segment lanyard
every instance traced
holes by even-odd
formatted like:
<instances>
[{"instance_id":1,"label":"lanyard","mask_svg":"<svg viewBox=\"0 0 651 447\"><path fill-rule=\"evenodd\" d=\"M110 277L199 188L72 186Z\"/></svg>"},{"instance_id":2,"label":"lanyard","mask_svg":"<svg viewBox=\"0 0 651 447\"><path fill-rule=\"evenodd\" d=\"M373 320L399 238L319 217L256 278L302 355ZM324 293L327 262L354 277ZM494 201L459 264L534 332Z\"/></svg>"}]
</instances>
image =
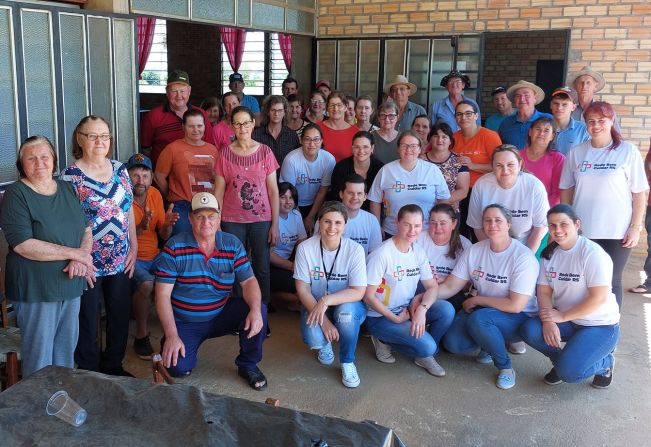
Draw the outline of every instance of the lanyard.
<instances>
[{"instance_id":1,"label":"lanyard","mask_svg":"<svg viewBox=\"0 0 651 447\"><path fill-rule=\"evenodd\" d=\"M326 296L328 293L328 288L329 284L328 284L332 274L334 267L336 263L336 260L340 251L341 245L341 241L340 241L333 261L330 270L326 269L323 253L323 246L321 242L320 246L321 254L321 258L325 276L326 283L326 287L325 294Z\"/></svg>"}]
</instances>

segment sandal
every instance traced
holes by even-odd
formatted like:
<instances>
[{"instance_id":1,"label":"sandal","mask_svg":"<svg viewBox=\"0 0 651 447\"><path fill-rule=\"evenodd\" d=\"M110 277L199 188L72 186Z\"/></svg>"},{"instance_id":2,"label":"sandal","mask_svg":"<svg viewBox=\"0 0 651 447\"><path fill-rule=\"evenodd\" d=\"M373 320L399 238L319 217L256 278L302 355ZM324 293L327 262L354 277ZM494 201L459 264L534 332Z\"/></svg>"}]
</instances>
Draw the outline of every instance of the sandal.
<instances>
[{"instance_id":1,"label":"sandal","mask_svg":"<svg viewBox=\"0 0 651 447\"><path fill-rule=\"evenodd\" d=\"M259 368L255 367L254 369L250 370L238 369L238 375L246 380L251 387L259 392L267 387L267 380L263 373L261 372Z\"/></svg>"},{"instance_id":2,"label":"sandal","mask_svg":"<svg viewBox=\"0 0 651 447\"><path fill-rule=\"evenodd\" d=\"M648 289L642 284L640 284L640 285L636 287L630 288L628 290L629 293L642 294L650 293L651 291Z\"/></svg>"}]
</instances>

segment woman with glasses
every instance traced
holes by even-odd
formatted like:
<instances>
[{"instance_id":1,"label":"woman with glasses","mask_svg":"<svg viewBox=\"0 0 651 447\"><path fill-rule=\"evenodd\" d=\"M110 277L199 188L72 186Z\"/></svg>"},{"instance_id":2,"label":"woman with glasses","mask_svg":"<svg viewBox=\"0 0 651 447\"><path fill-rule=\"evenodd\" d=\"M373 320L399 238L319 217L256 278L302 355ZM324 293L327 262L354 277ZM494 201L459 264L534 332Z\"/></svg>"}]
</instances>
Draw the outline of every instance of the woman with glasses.
<instances>
[{"instance_id":1,"label":"woman with glasses","mask_svg":"<svg viewBox=\"0 0 651 447\"><path fill-rule=\"evenodd\" d=\"M394 161L398 158L397 144L399 132L395 128L398 117L398 106L392 100L388 100L379 106L377 114L380 126L377 130L370 132L373 136L375 144L375 156L384 164Z\"/></svg>"},{"instance_id":2,"label":"woman with glasses","mask_svg":"<svg viewBox=\"0 0 651 447\"><path fill-rule=\"evenodd\" d=\"M279 165L281 165L287 154L300 145L300 142L296 132L287 127L288 103L284 97L279 95L270 95L264 99L262 107L262 123L253 130L252 137L254 140L269 146L274 154Z\"/></svg>"},{"instance_id":3,"label":"woman with glasses","mask_svg":"<svg viewBox=\"0 0 651 447\"><path fill-rule=\"evenodd\" d=\"M303 219L306 231L311 235L314 225L316 216L324 201L331 182L331 175L335 165L334 156L327 151L321 150L322 136L320 127L314 124L310 124L305 127L302 136L302 146L289 153L283 162L280 173L281 180L290 183L295 186L298 192L298 206Z\"/></svg>"},{"instance_id":4,"label":"woman with glasses","mask_svg":"<svg viewBox=\"0 0 651 447\"><path fill-rule=\"evenodd\" d=\"M350 156L353 136L358 131L357 127L350 124L345 121L345 115L347 107L347 102L346 95L338 91L334 91L329 96L327 101L328 119L319 123L323 136L323 148L332 154L337 162Z\"/></svg>"},{"instance_id":5,"label":"woman with glasses","mask_svg":"<svg viewBox=\"0 0 651 447\"><path fill-rule=\"evenodd\" d=\"M94 265L96 269L94 287L90 279L88 288L82 296L79 317L79 339L75 355L75 360L79 368L113 375L132 376L121 367L127 344L131 303L131 287L130 280L134 271L137 254L137 238L133 206L133 196L130 178L125 165L109 158L113 141L107 121L98 116L91 115L82 119L74 130L72 140L72 154L76 161L62 172L62 179L71 182L82 205L93 234L92 252ZM96 342L98 325L97 320L100 308L99 299L103 294L107 321L105 350L101 353Z\"/></svg>"},{"instance_id":6,"label":"woman with glasses","mask_svg":"<svg viewBox=\"0 0 651 447\"><path fill-rule=\"evenodd\" d=\"M354 135L352 145L352 151L353 155L337 163L333 171L331 179L331 186L327 196L327 200L340 200L339 192L343 190L346 178L351 174L357 174L364 178L365 190L369 191L377 174L383 165L374 155L374 136L369 132L360 130ZM365 199L362 209L368 212L369 208L369 201Z\"/></svg>"},{"instance_id":7,"label":"woman with glasses","mask_svg":"<svg viewBox=\"0 0 651 447\"><path fill-rule=\"evenodd\" d=\"M385 235L385 239L396 234L397 230L397 213L405 204L417 204L423 211L424 216L437 202L450 200L450 192L441 171L434 165L419 158L421 150L421 144L419 136L411 130L401 133L397 140L399 159L384 165L378 173L369 192L370 210L381 223ZM381 221L380 211L384 205L384 222Z\"/></svg>"},{"instance_id":8,"label":"woman with glasses","mask_svg":"<svg viewBox=\"0 0 651 447\"><path fill-rule=\"evenodd\" d=\"M356 124L360 131L361 130L371 132L379 128L373 124L372 124L371 120L373 116L373 99L368 95L363 95L358 97L355 103L355 112Z\"/></svg>"},{"instance_id":9,"label":"woman with glasses","mask_svg":"<svg viewBox=\"0 0 651 447\"><path fill-rule=\"evenodd\" d=\"M326 97L321 91L316 90L311 93L310 101L307 110L305 113L305 119L310 122L316 124L321 123L326 117Z\"/></svg>"},{"instance_id":10,"label":"woman with glasses","mask_svg":"<svg viewBox=\"0 0 651 447\"><path fill-rule=\"evenodd\" d=\"M278 235L279 197L276 171L279 167L273 153L269 147L252 139L252 131L255 125L253 113L247 107L239 106L232 111L231 122L236 138L230 145L223 147L215 166L216 173L215 184L215 196L222 206L221 229L236 236L251 254L252 266L261 290L263 303L268 305L270 296L270 246L275 245ZM242 293L238 288L236 293Z\"/></svg>"}]
</instances>

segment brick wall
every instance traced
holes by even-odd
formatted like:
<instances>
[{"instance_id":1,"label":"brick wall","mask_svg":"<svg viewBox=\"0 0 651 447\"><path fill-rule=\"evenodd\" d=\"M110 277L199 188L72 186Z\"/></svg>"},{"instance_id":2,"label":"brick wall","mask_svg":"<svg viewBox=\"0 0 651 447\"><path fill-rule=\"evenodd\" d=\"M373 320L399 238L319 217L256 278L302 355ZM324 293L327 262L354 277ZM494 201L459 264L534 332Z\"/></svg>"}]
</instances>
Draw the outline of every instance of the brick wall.
<instances>
[{"instance_id":1,"label":"brick wall","mask_svg":"<svg viewBox=\"0 0 651 447\"><path fill-rule=\"evenodd\" d=\"M603 73L608 85L601 93L601 98L614 104L620 117L624 136L644 148L648 148L651 122L651 3L647 0L467 0L445 1L389 0L319 0L318 37L326 37L430 35L446 35L492 31L506 31L571 29L568 70L573 72L588 63Z\"/></svg>"}]
</instances>

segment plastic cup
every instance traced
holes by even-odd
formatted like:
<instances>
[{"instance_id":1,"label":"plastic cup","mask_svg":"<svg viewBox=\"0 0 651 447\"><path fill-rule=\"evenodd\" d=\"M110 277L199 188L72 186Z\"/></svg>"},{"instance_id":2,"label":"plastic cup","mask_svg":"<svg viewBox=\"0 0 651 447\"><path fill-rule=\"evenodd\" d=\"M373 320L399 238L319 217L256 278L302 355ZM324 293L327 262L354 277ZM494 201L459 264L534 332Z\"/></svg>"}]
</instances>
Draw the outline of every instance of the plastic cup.
<instances>
[{"instance_id":1,"label":"plastic cup","mask_svg":"<svg viewBox=\"0 0 651 447\"><path fill-rule=\"evenodd\" d=\"M87 417L87 412L76 402L70 397L66 391L61 390L54 393L49 400L46 406L46 411L48 415L53 415L76 427L78 427L84 423Z\"/></svg>"}]
</instances>

